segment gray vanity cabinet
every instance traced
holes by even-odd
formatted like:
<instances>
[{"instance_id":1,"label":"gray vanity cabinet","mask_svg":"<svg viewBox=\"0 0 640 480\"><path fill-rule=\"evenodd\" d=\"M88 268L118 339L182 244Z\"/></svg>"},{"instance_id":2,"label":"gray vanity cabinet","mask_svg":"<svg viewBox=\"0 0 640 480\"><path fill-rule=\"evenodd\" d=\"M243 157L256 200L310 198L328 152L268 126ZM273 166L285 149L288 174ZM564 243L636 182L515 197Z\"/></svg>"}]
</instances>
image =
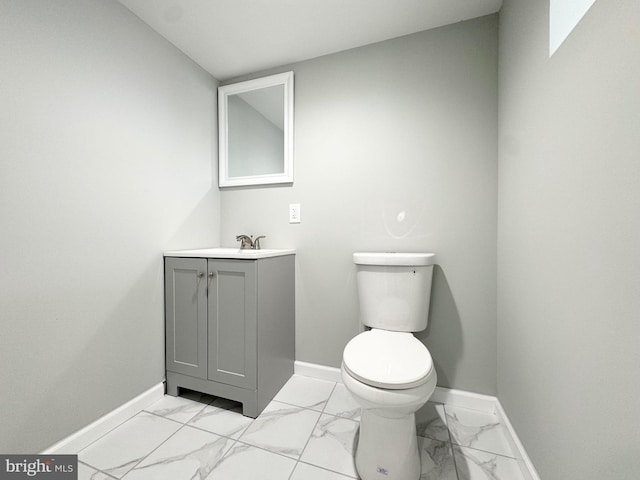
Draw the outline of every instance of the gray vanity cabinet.
<instances>
[{"instance_id":1,"label":"gray vanity cabinet","mask_svg":"<svg viewBox=\"0 0 640 480\"><path fill-rule=\"evenodd\" d=\"M166 368L170 371L203 379L207 378L207 264L206 259L188 258L165 258L165 304L166 326Z\"/></svg>"},{"instance_id":2,"label":"gray vanity cabinet","mask_svg":"<svg viewBox=\"0 0 640 480\"><path fill-rule=\"evenodd\" d=\"M233 260L208 260L209 271L214 274L209 287L208 302L208 342L209 348L208 365L209 379L244 388L255 388L257 368L257 303L256 287L257 261Z\"/></svg>"},{"instance_id":3,"label":"gray vanity cabinet","mask_svg":"<svg viewBox=\"0 0 640 480\"><path fill-rule=\"evenodd\" d=\"M255 417L260 413L293 373L294 351L294 255L285 255L251 260L234 259L165 257L165 299L167 394L177 395L180 388L186 388L242 402L244 415Z\"/></svg>"}]
</instances>

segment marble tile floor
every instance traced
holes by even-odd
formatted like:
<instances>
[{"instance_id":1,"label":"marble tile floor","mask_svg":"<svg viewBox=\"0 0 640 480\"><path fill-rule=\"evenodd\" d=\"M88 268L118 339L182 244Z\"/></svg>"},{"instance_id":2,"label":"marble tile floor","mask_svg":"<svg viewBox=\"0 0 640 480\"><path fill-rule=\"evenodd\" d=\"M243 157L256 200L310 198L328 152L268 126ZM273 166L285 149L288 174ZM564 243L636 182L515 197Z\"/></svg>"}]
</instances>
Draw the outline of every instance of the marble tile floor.
<instances>
[{"instance_id":1,"label":"marble tile floor","mask_svg":"<svg viewBox=\"0 0 640 480\"><path fill-rule=\"evenodd\" d=\"M353 459L359 424L359 409L342 384L294 375L256 420L242 416L240 405L232 401L188 391L179 397L168 396L131 418L79 452L79 480L255 480L346 480L358 478ZM421 480L525 480L509 446L508 434L495 415L457 407L429 402L417 414L416 422L422 467Z\"/></svg>"}]
</instances>

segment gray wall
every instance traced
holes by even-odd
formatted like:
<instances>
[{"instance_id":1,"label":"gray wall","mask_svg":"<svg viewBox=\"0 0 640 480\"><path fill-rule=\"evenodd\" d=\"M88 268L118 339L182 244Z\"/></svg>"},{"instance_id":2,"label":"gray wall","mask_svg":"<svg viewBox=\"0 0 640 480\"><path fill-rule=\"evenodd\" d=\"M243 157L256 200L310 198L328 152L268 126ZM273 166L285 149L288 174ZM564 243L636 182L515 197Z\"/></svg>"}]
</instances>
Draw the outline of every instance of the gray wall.
<instances>
[{"instance_id":1,"label":"gray wall","mask_svg":"<svg viewBox=\"0 0 640 480\"><path fill-rule=\"evenodd\" d=\"M506 0L500 15L500 68L499 253L498 395L543 480L637 479L640 473L640 381L640 61L640 4L635 0L597 1L552 58L548 58L548 1Z\"/></svg>"},{"instance_id":2,"label":"gray wall","mask_svg":"<svg viewBox=\"0 0 640 480\"><path fill-rule=\"evenodd\" d=\"M116 2L92 1L0 0L0 203L2 267L0 271L0 452L38 452L162 381L164 372L162 249L217 244L219 199L215 169L216 81Z\"/></svg>"},{"instance_id":3,"label":"gray wall","mask_svg":"<svg viewBox=\"0 0 640 480\"><path fill-rule=\"evenodd\" d=\"M223 245L235 245L235 234L266 234L263 247L295 247L297 251L297 290L296 359L303 361L339 367L344 346L359 330L358 312L352 252L360 250L383 251L434 251L437 256L429 330L420 334L435 359L440 385L495 394L496 340L497 98L497 16L490 16L299 63L277 71L295 71L295 181L293 186L224 189L221 194L221 228ZM301 225L288 224L288 203L301 203Z\"/></svg>"}]
</instances>

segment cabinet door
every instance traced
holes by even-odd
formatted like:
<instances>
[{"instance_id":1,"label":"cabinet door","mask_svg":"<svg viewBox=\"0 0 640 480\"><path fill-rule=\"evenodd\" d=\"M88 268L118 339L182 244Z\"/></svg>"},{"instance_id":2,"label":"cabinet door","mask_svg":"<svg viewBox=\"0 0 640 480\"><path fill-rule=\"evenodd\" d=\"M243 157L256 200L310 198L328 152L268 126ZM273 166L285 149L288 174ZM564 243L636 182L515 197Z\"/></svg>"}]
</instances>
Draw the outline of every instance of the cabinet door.
<instances>
[{"instance_id":1,"label":"cabinet door","mask_svg":"<svg viewBox=\"0 0 640 480\"><path fill-rule=\"evenodd\" d=\"M166 331L166 370L206 379L207 375L207 271L206 259L188 258L176 258L166 257L165 262L165 309Z\"/></svg>"},{"instance_id":2,"label":"cabinet door","mask_svg":"<svg viewBox=\"0 0 640 480\"><path fill-rule=\"evenodd\" d=\"M213 275L210 285L208 300L209 304L208 311L209 316L208 335L209 346L208 379L231 385L251 389L256 389L257 328L256 261L244 260L209 260L208 269Z\"/></svg>"}]
</instances>

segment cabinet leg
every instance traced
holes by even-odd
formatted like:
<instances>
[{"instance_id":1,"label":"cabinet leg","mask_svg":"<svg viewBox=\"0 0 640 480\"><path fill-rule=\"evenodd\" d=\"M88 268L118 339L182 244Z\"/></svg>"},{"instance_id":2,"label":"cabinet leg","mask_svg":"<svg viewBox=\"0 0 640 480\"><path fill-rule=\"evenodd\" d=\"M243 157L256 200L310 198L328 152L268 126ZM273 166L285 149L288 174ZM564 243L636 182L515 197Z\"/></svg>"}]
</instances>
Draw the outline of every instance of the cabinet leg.
<instances>
[{"instance_id":1,"label":"cabinet leg","mask_svg":"<svg viewBox=\"0 0 640 480\"><path fill-rule=\"evenodd\" d=\"M178 396L178 387L175 383L168 380L167 379L166 388L167 392L166 390L167 395L176 396Z\"/></svg>"},{"instance_id":2,"label":"cabinet leg","mask_svg":"<svg viewBox=\"0 0 640 480\"><path fill-rule=\"evenodd\" d=\"M242 414L245 416L253 418L257 418L259 412L258 411L258 407L257 402L253 401L242 402Z\"/></svg>"}]
</instances>

